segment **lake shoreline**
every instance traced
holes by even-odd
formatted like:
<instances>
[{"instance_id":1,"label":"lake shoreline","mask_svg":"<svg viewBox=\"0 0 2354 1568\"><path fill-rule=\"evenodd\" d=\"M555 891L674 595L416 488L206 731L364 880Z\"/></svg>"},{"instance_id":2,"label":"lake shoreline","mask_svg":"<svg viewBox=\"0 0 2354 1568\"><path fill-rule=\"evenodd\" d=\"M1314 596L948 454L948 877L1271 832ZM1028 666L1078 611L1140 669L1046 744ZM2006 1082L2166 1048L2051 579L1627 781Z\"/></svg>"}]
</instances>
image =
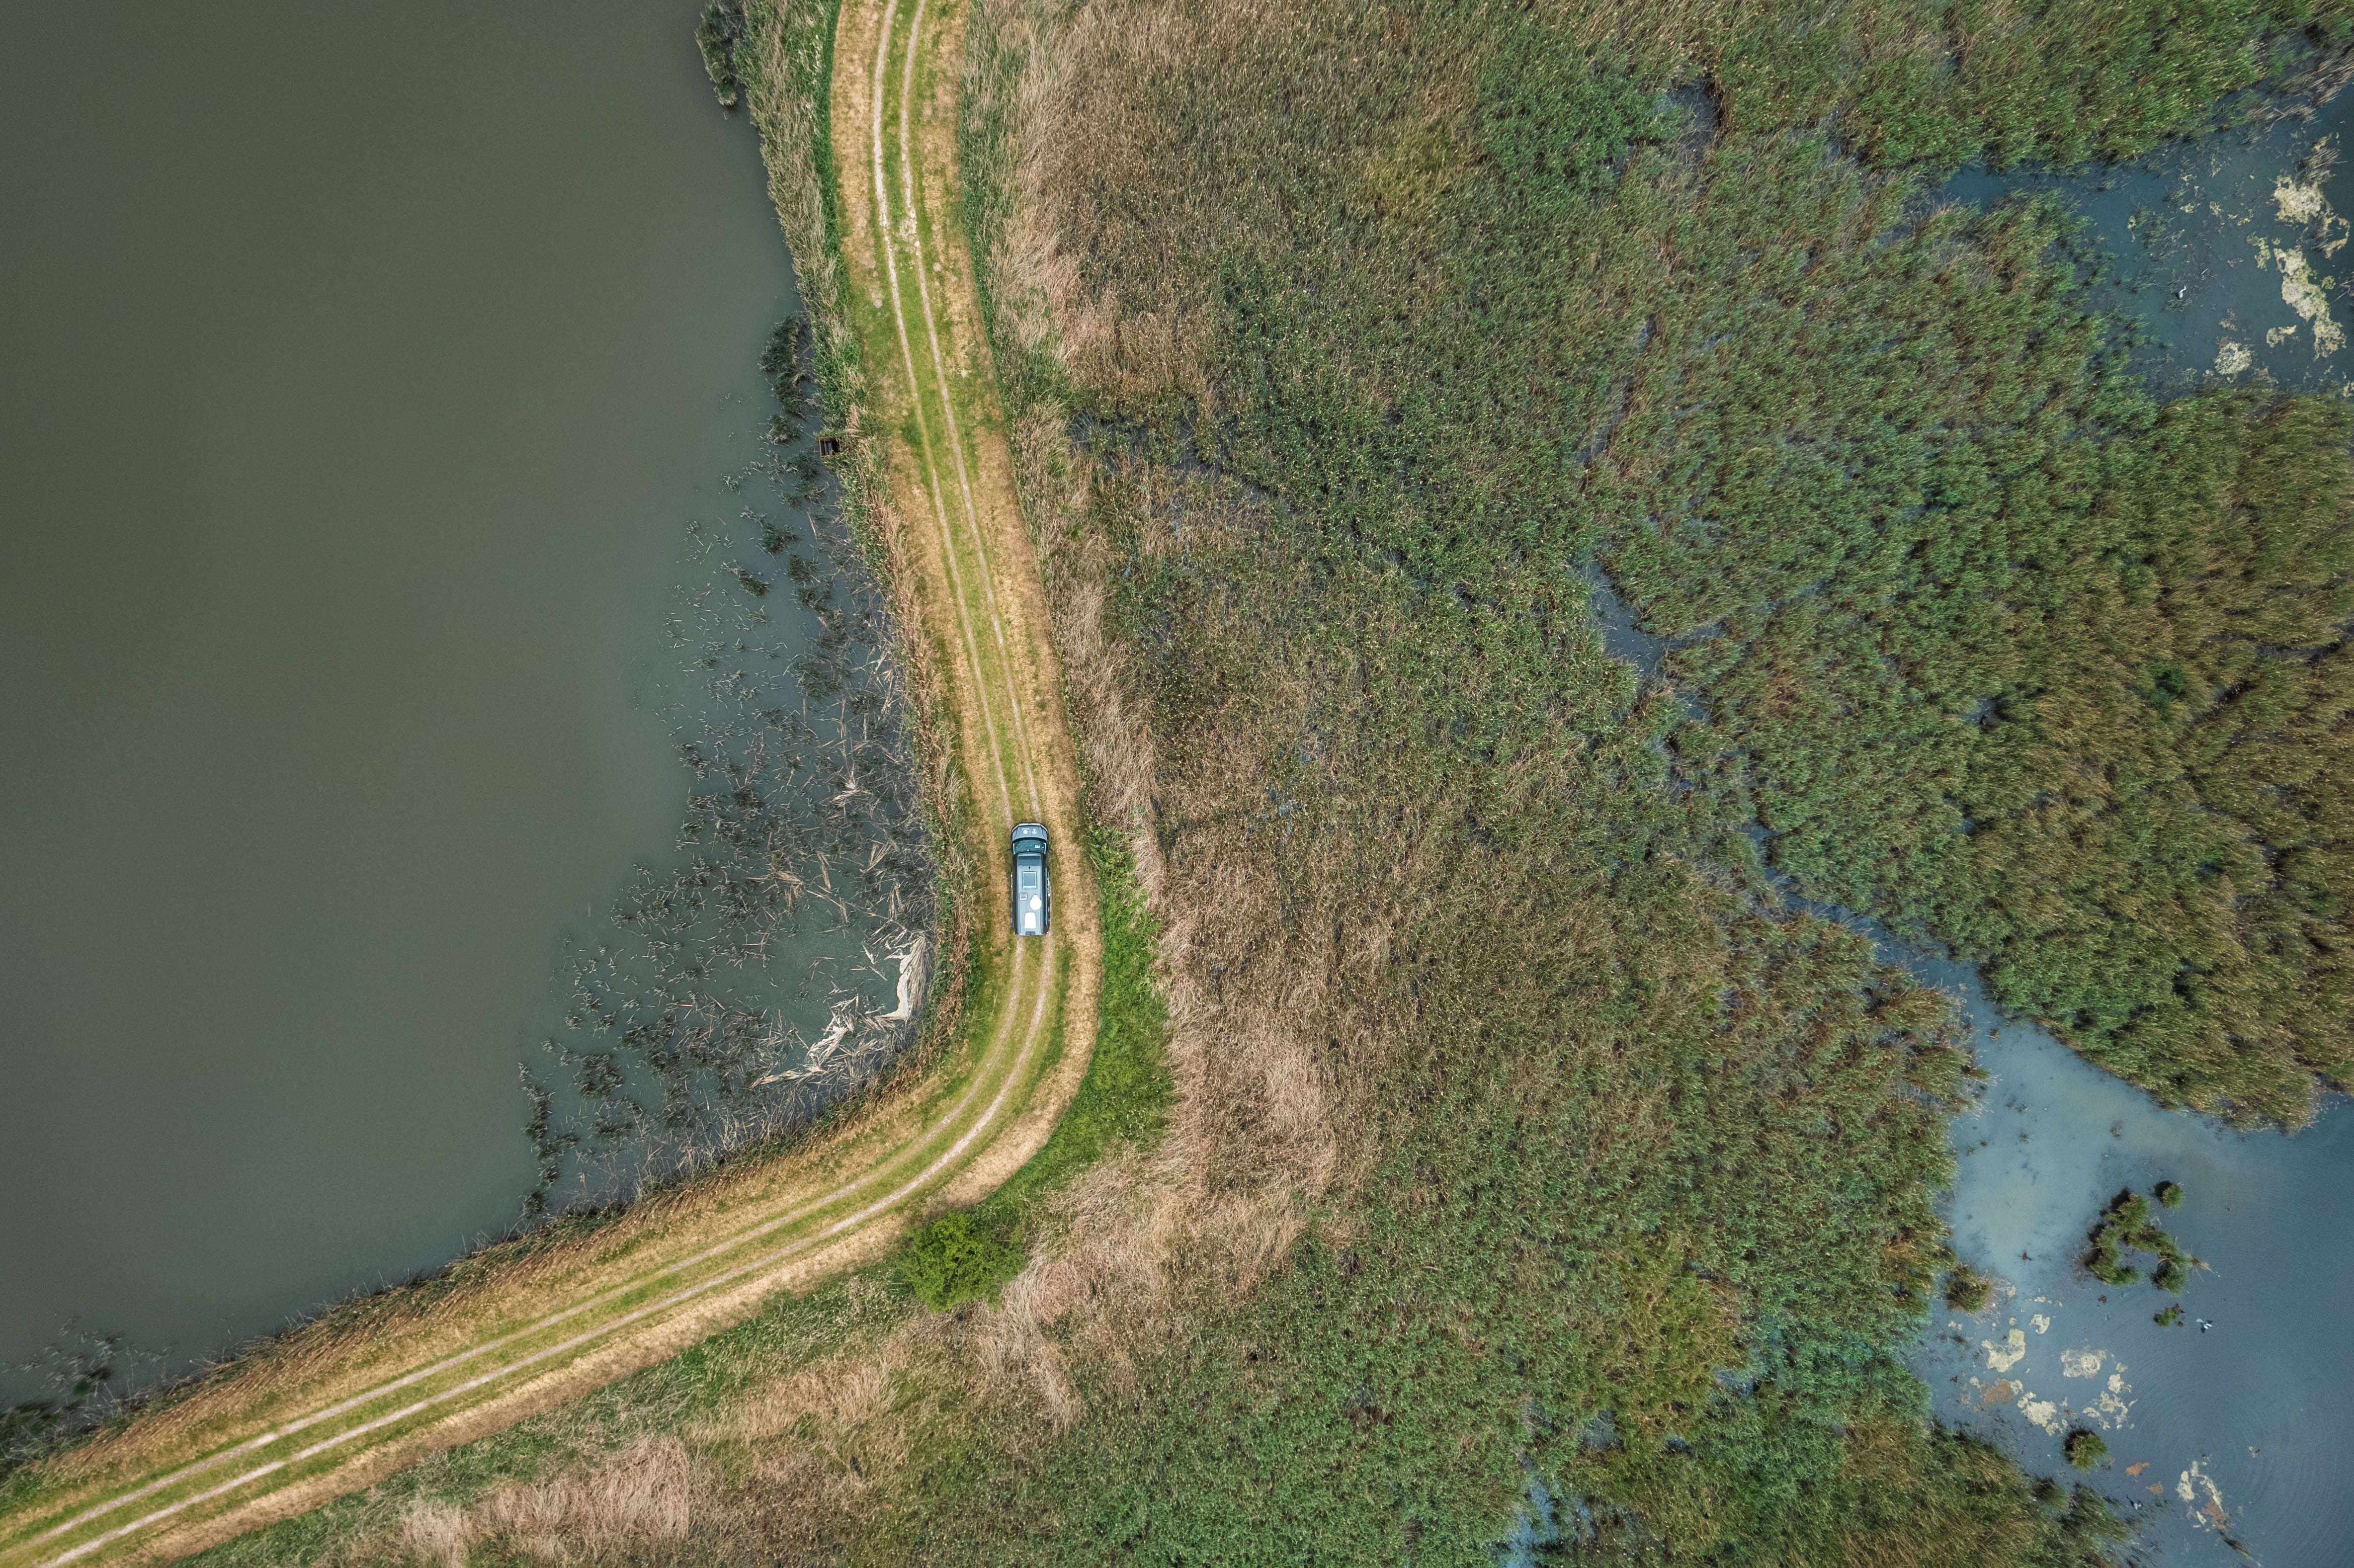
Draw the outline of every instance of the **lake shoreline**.
<instances>
[{"instance_id":1,"label":"lake shoreline","mask_svg":"<svg viewBox=\"0 0 2354 1568\"><path fill-rule=\"evenodd\" d=\"M72 1403L68 1387L77 1372L108 1367L95 1400L81 1403L56 1423L27 1407L11 1425L6 1460L13 1470L175 1406L253 1368L301 1353L302 1347L375 1321L409 1298L439 1296L504 1269L525 1266L550 1244L603 1231L643 1203L675 1204L737 1172L831 1136L903 1081L911 1066L935 1059L953 1022L961 968L952 938L948 865L934 853L943 843L932 737L927 733L908 736L913 749L893 790L915 800L916 847L892 897L914 926L864 980L848 976L857 1028L845 1045L822 1001L811 1023L795 1019L784 1035L787 1050L832 1043L841 1049L830 1073L752 1086L767 1107L746 1121L759 1136L705 1142L684 1161L648 1167L644 1153L628 1150L606 1198L592 1185L569 1185L570 1211L544 1220L517 1214L516 1202L530 1193L530 1181L499 1181L472 1212L458 1215L458 1245L394 1247L389 1261L344 1265L324 1292L306 1282L290 1311L272 1302L267 1313L222 1314L217 1330L150 1334L129 1314L94 1307L46 1335L50 1343L92 1358L79 1367L54 1354L21 1375L16 1395L28 1405ZM663 578L633 585L636 638L593 697L631 706L633 725L669 729L654 745L652 784L686 798L698 788L677 744L687 725L709 728L708 707L697 711L695 691L666 674L665 639L695 633L696 572L708 572L714 562L692 558L695 551L726 554L730 511L746 510L767 474L808 450L812 470L819 430L813 427L785 445L760 432L771 415L763 381L748 380L746 395L731 393L717 398L717 431L700 432L708 454L663 457L660 493L675 508L681 489L692 488L690 504L703 520L684 524L689 559L673 558L678 538L664 511L648 508L655 527L636 517L633 529L642 542L651 534ZM811 572L779 583L785 593L721 608L755 613L796 670L825 651L792 645L793 622L822 623L852 633L834 662L880 657L882 688L907 685L903 658L907 647L887 593L888 565L853 497L832 496L832 481L821 473L816 485L800 484L829 515L794 523L800 503L782 495L787 538L812 535L801 550L750 556L779 568L808 559ZM488 1111L492 1125L458 1152L472 1158L488 1149L504 1165L523 1164L531 1149L521 1128L532 1106L514 1090L515 1066L572 1065L535 1047L549 1032L521 1017L510 1023L479 1019L493 1036L517 1030L512 1044L493 1047ZM686 90L660 103L656 112L694 122L684 133L705 165L713 140L758 154L754 128L721 116L694 81L690 27L671 39L686 50L679 70L637 69L641 90L657 97ZM779 240L770 208L763 202L745 224L759 254L742 258L745 270L773 270L760 289L738 288L726 314L765 311L758 297L776 287L786 310L798 310L793 260ZM765 989L779 999L769 1006L779 1022L807 1009L791 993L810 980L782 943L762 969L746 969L755 1006ZM534 985L548 996L534 1009L547 1013L565 1010L560 992L572 951L590 953L611 940L606 909L593 904L576 915L553 985ZM747 380L760 352L761 338L748 333L724 343L717 385ZM669 874L661 856L681 854L673 832L640 842L621 874ZM733 197L748 165L732 158L709 170L708 185ZM840 934L812 938L840 948L855 966L862 926L847 926ZM677 631L661 622L660 583L669 579ZM807 871L811 893L832 893L822 864L782 868ZM131 1333L102 1339L78 1335L77 1323L110 1330L130 1322ZM879 622L879 638L859 642L858 619L870 612ZM365 1253L365 1236L356 1244L336 1234L334 1245L345 1254ZM852 782L868 793L885 783L868 771ZM576 1097L573 1106L557 1105L558 1133L567 1108L598 1109ZM842 885L854 915L867 924L851 885ZM344 1222L356 1234L364 1230L366 1216L354 1214ZM592 1143L593 1124L578 1122L584 1145ZM828 676L867 681L855 667ZM875 874L862 842L856 864ZM706 249L728 236L714 233L699 241ZM837 856L831 876L841 885L844 871ZM658 1097L640 1095L651 1112L661 1108ZM80 1275L65 1267L55 1277L78 1282ZM675 808L663 805L657 811L676 822ZM764 336L775 318L764 314L758 331ZM760 179L765 184L774 172L763 162ZM755 149L740 145L747 134L755 135ZM904 690L893 701L913 701Z\"/></svg>"}]
</instances>

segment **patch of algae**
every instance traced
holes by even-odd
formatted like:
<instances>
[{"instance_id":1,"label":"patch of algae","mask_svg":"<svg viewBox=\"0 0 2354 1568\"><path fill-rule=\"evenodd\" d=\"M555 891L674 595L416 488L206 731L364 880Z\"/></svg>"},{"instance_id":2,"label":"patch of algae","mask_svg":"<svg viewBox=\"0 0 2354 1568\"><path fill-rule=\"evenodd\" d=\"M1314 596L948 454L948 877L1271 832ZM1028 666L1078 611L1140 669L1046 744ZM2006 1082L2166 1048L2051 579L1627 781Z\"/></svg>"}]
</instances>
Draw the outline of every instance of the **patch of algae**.
<instances>
[{"instance_id":1,"label":"patch of algae","mask_svg":"<svg viewBox=\"0 0 2354 1568\"><path fill-rule=\"evenodd\" d=\"M2274 247L2260 237L2253 240L2260 267L2277 267L2282 274L2282 300L2312 327L2317 357L2333 354L2345 346L2345 329L2329 313L2327 291L2335 285L2335 278L2315 276L2304 250L2293 246ZM2227 344L2218 358L2218 374L2231 374L2223 369L2224 360L2237 345Z\"/></svg>"}]
</instances>

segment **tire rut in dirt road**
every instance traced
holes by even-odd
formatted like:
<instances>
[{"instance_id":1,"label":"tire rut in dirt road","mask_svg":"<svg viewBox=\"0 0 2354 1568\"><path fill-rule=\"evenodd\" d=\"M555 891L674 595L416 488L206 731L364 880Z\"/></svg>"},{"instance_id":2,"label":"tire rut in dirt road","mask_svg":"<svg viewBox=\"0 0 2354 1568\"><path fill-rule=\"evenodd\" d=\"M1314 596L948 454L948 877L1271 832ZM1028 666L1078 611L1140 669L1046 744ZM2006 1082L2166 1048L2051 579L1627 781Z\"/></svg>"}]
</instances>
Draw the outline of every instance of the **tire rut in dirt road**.
<instances>
[{"instance_id":1,"label":"tire rut in dirt road","mask_svg":"<svg viewBox=\"0 0 2354 1568\"><path fill-rule=\"evenodd\" d=\"M855 149L866 166L840 169L845 260L864 315L859 334L876 384L876 429L908 432L889 444L894 511L904 524L893 557L917 561L928 626L953 620L957 631L942 651L969 779L993 786L999 821L986 832L991 861L1004 865L1017 800L1051 830L1056 879L1083 895L1059 903L1057 944L1069 944L1068 1016L1085 1026L1066 1031L1066 1054L1032 1108L1030 1136L1013 1139L986 1164L988 1180L960 1183L959 1201L977 1199L1016 1167L1002 1157L1039 1145L1084 1071L1100 974L1100 936L1093 880L1081 849L1076 760L1050 637L1042 576L1011 482L1012 464L984 340L969 250L961 231L954 155L960 14L920 0L847 0L836 27L836 59L858 64L836 69L833 113L840 150ZM999 933L1010 927L1011 904L998 904L1000 880L984 875Z\"/></svg>"}]
</instances>

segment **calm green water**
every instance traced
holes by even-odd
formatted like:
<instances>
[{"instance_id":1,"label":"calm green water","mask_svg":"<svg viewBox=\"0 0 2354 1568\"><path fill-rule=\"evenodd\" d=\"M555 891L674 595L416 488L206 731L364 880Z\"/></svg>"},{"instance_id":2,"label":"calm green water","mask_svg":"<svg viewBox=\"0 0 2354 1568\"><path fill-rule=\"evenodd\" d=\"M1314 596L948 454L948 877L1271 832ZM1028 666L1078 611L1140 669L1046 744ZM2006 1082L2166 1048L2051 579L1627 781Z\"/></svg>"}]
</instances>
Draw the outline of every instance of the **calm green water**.
<instances>
[{"instance_id":1,"label":"calm green water","mask_svg":"<svg viewBox=\"0 0 2354 1568\"><path fill-rule=\"evenodd\" d=\"M69 1323L187 1361L356 1290L437 1266L514 1222L536 1177L518 1063L551 1086L555 1131L609 1129L558 1155L557 1202L609 1195L642 1167L761 1130L819 1089L790 1073L829 1030L871 1069L925 879L890 773L898 747L873 594L801 503L822 486L777 468L758 355L793 290L750 131L715 107L692 41L695 0L328 7L278 2L199 7L145 0L110 7L11 6L0 85L0 1364L31 1357ZM776 866L822 876L824 855L842 904L704 904ZM601 1051L625 1091L589 1102L566 1085ZM826 805L853 760L880 797ZM734 576L746 560L784 590L755 599ZM27 1375L0 1372L0 1402L34 1391ZM682 974L705 1011L674 1020Z\"/></svg>"}]
</instances>

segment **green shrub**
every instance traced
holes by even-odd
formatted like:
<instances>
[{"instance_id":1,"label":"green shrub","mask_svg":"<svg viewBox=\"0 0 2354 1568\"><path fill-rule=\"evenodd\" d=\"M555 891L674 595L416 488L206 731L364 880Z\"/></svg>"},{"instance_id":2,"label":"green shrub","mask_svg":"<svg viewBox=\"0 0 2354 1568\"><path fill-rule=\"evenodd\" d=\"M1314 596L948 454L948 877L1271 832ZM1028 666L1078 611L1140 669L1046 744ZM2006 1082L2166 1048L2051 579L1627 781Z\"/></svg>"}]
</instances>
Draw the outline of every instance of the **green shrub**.
<instances>
[{"instance_id":1,"label":"green shrub","mask_svg":"<svg viewBox=\"0 0 2354 1568\"><path fill-rule=\"evenodd\" d=\"M924 1304L938 1311L992 1292L1020 1271L1026 1255L1018 1228L1010 1233L984 1228L969 1211L949 1213L913 1232L904 1245L896 1267L899 1277Z\"/></svg>"},{"instance_id":2,"label":"green shrub","mask_svg":"<svg viewBox=\"0 0 2354 1568\"><path fill-rule=\"evenodd\" d=\"M2178 1294L2187 1283L2190 1270L2199 1261L2182 1250L2153 1215L2148 1199L2127 1189L2112 1199L2090 1234L2084 1266L2095 1277L2111 1286L2125 1287L2138 1282L2142 1274L2123 1260L2126 1249L2152 1254L2159 1260L2150 1277L2160 1288ZM2169 1190L2179 1202L2179 1187L2162 1181L2154 1194L2166 1205Z\"/></svg>"},{"instance_id":3,"label":"green shrub","mask_svg":"<svg viewBox=\"0 0 2354 1568\"><path fill-rule=\"evenodd\" d=\"M2172 1303L2153 1316L2153 1321L2160 1326L2170 1327L2179 1326L2184 1317L2184 1310L2179 1303Z\"/></svg>"},{"instance_id":4,"label":"green shrub","mask_svg":"<svg viewBox=\"0 0 2354 1568\"><path fill-rule=\"evenodd\" d=\"M1966 1265L1957 1265L1948 1277L1945 1292L1945 1300L1949 1308L1967 1313L1983 1311L1991 1298L1991 1281Z\"/></svg>"},{"instance_id":5,"label":"green shrub","mask_svg":"<svg viewBox=\"0 0 2354 1568\"><path fill-rule=\"evenodd\" d=\"M2088 1429L2079 1428L2071 1432L2063 1441L2063 1453L2072 1467L2084 1470L2094 1469L2107 1456L2108 1450L2105 1439L2098 1434Z\"/></svg>"},{"instance_id":6,"label":"green shrub","mask_svg":"<svg viewBox=\"0 0 2354 1568\"><path fill-rule=\"evenodd\" d=\"M702 14L695 35L712 85L722 107L733 111L741 101L742 85L735 53L747 30L747 19L742 0L712 0Z\"/></svg>"},{"instance_id":7,"label":"green shrub","mask_svg":"<svg viewBox=\"0 0 2354 1568\"><path fill-rule=\"evenodd\" d=\"M2179 1184L2171 1181L2162 1181L2153 1189L2153 1195L2161 1205L2168 1208L2179 1207L2183 1198L2183 1191Z\"/></svg>"}]
</instances>

